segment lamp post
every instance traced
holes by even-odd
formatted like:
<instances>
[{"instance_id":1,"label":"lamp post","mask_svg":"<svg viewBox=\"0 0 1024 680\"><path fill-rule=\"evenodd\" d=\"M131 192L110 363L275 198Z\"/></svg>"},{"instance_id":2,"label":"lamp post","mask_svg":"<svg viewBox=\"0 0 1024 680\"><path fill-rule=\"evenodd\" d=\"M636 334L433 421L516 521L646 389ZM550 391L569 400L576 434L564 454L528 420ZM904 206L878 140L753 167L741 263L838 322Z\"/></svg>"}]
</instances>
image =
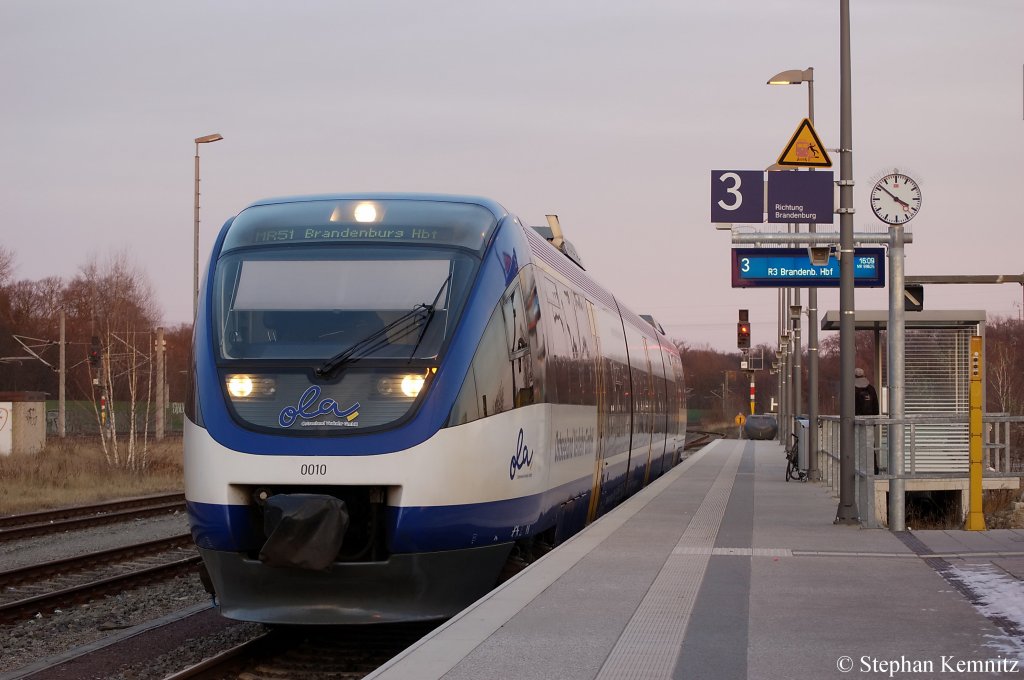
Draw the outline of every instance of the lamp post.
<instances>
[{"instance_id":1,"label":"lamp post","mask_svg":"<svg viewBox=\"0 0 1024 680\"><path fill-rule=\"evenodd\" d=\"M779 425L783 446L788 445L789 435L792 431L791 424L792 411L791 404L791 383L790 336L788 325L779 338L780 366L781 379Z\"/></svg>"},{"instance_id":2,"label":"lamp post","mask_svg":"<svg viewBox=\"0 0 1024 680\"><path fill-rule=\"evenodd\" d=\"M193 319L197 317L199 282L199 236L200 214L200 166L199 145L218 141L223 139L222 135L216 133L199 137L194 140L196 146L194 162L194 271L193 294Z\"/></svg>"},{"instance_id":3,"label":"lamp post","mask_svg":"<svg viewBox=\"0 0 1024 680\"><path fill-rule=\"evenodd\" d=\"M817 466L818 435L817 420L819 414L818 400L819 360L817 304L817 288L808 288L807 312L808 324L807 349L808 353L808 389L807 406L809 423L808 432L808 449L809 454L808 471L808 478L815 481L819 478ZM767 81L769 85L808 84L808 119L813 127L814 119L813 66L803 70L791 70L780 72ZM809 232L814 234L817 225L810 223Z\"/></svg>"},{"instance_id":4,"label":"lamp post","mask_svg":"<svg viewBox=\"0 0 1024 680\"><path fill-rule=\"evenodd\" d=\"M851 50L850 39L850 0L840 0L840 206L838 210L840 214L840 499L835 523L855 525L859 523L859 511L856 496L854 409L855 328L853 198Z\"/></svg>"}]
</instances>

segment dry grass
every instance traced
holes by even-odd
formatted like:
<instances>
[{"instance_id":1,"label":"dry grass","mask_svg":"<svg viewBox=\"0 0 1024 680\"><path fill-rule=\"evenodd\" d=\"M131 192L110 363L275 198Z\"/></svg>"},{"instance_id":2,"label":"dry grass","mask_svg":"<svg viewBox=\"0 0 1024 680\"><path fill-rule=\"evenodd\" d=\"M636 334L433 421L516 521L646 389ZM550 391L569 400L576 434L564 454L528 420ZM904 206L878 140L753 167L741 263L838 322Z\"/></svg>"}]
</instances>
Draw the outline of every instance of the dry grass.
<instances>
[{"instance_id":1,"label":"dry grass","mask_svg":"<svg viewBox=\"0 0 1024 680\"><path fill-rule=\"evenodd\" d=\"M62 440L49 437L46 449L38 454L16 454L0 457L0 515L11 514L163 492L181 491L183 487L182 458L182 440L178 438L149 443L147 470L138 472L112 468L106 464L99 442L94 438L69 438Z\"/></svg>"},{"instance_id":2,"label":"dry grass","mask_svg":"<svg viewBox=\"0 0 1024 680\"><path fill-rule=\"evenodd\" d=\"M1014 512L1014 504L1024 499L1024 491L1019 489L986 490L983 495L983 511L987 529L1020 528Z\"/></svg>"},{"instance_id":3,"label":"dry grass","mask_svg":"<svg viewBox=\"0 0 1024 680\"><path fill-rule=\"evenodd\" d=\"M932 495L921 492L909 492L906 513L906 525L918 530L931 529L963 529L964 523L957 500L960 494L936 494L936 499L932 500ZM1014 503L1021 501L1024 496L1024 491L1017 489L999 489L983 491L983 513L987 529L999 529L1020 528L1020 520L1014 516ZM964 496L964 503L969 500Z\"/></svg>"}]
</instances>

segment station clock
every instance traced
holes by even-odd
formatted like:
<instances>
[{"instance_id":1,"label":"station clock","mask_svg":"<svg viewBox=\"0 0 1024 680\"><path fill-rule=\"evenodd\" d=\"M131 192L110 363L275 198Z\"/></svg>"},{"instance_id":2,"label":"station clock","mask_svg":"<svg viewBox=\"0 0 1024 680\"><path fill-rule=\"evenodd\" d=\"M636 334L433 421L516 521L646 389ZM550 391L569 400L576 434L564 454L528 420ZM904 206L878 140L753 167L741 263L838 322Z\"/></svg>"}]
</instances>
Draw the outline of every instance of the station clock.
<instances>
[{"instance_id":1,"label":"station clock","mask_svg":"<svg viewBox=\"0 0 1024 680\"><path fill-rule=\"evenodd\" d=\"M921 208L922 202L922 194L919 186L913 179L902 173L894 172L883 177L875 184L870 193L871 207L876 216L885 223L892 225L904 224L913 218Z\"/></svg>"}]
</instances>

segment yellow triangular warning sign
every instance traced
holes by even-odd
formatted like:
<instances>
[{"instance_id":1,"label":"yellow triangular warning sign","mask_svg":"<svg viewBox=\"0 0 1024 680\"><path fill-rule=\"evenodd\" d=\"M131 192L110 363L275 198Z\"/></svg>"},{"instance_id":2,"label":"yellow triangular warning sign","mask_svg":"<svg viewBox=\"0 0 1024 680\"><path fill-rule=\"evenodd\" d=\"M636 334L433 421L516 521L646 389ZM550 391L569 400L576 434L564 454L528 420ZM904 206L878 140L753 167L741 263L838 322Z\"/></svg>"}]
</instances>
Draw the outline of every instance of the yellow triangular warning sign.
<instances>
[{"instance_id":1,"label":"yellow triangular warning sign","mask_svg":"<svg viewBox=\"0 0 1024 680\"><path fill-rule=\"evenodd\" d=\"M824 147L814 129L809 119L805 118L800 124L781 154L776 164L782 166L815 167L831 167L832 163Z\"/></svg>"}]
</instances>

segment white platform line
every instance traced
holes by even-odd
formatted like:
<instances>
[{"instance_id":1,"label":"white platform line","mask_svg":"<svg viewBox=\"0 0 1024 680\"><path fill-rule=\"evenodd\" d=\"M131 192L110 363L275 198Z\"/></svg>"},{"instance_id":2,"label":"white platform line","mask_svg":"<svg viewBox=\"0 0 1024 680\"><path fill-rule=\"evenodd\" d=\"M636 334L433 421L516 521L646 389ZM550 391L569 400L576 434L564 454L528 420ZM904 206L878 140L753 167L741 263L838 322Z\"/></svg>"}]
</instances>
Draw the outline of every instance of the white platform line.
<instances>
[{"instance_id":1,"label":"white platform line","mask_svg":"<svg viewBox=\"0 0 1024 680\"><path fill-rule=\"evenodd\" d=\"M715 542L733 486L744 448L734 447L697 511L603 665L598 675L598 680L632 680L663 679L671 676Z\"/></svg>"},{"instance_id":2,"label":"white platform line","mask_svg":"<svg viewBox=\"0 0 1024 680\"><path fill-rule=\"evenodd\" d=\"M469 607L445 624L394 658L364 680L425 680L442 677L578 562L592 551L674 482L699 460L727 440L716 440L684 461L559 547Z\"/></svg>"},{"instance_id":3,"label":"white platform line","mask_svg":"<svg viewBox=\"0 0 1024 680\"><path fill-rule=\"evenodd\" d=\"M795 554L791 549L785 548L744 548L722 547L708 549L704 547L685 546L673 548L672 555L692 555L699 554L720 556L725 555L760 557L790 557Z\"/></svg>"}]
</instances>

